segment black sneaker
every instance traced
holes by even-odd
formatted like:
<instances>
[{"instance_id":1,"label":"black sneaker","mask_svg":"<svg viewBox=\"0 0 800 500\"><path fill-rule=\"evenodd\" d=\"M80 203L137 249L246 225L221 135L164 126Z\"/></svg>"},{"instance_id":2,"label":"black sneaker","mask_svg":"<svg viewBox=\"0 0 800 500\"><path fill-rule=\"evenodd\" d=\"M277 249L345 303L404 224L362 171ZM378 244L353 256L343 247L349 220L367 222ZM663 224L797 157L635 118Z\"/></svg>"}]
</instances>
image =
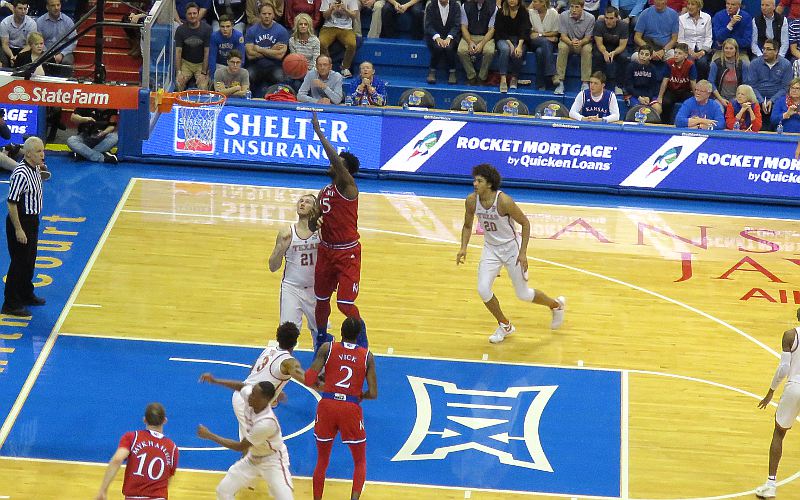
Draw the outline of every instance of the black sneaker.
<instances>
[{"instance_id":1,"label":"black sneaker","mask_svg":"<svg viewBox=\"0 0 800 500\"><path fill-rule=\"evenodd\" d=\"M22 306L14 308L5 306L0 310L0 314L12 316L27 317L31 317L32 315L30 311L26 308Z\"/></svg>"},{"instance_id":2,"label":"black sneaker","mask_svg":"<svg viewBox=\"0 0 800 500\"><path fill-rule=\"evenodd\" d=\"M109 152L104 152L103 154L104 158L103 163L117 164L119 160L118 159L116 155Z\"/></svg>"},{"instance_id":3,"label":"black sneaker","mask_svg":"<svg viewBox=\"0 0 800 500\"><path fill-rule=\"evenodd\" d=\"M31 306L42 306L46 304L46 299L43 298L35 295L34 296L27 301L26 300L26 305Z\"/></svg>"}]
</instances>

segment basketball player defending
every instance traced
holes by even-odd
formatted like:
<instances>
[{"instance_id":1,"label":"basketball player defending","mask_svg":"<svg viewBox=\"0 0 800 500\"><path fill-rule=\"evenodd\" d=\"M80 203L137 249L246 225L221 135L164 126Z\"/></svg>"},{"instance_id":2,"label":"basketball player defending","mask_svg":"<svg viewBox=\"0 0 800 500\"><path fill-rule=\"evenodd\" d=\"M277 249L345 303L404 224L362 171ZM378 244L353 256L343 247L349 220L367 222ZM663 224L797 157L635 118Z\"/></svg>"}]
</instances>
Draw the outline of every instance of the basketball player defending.
<instances>
[{"instance_id":1,"label":"basketball player defending","mask_svg":"<svg viewBox=\"0 0 800 500\"><path fill-rule=\"evenodd\" d=\"M163 434L163 427L167 420L164 408L160 403L151 403L146 408L144 416L145 430L134 431L124 434L107 468L96 500L106 500L108 488L123 462L127 459L122 491L126 498L159 499L168 499L168 485L177 468L179 451L175 443Z\"/></svg>"},{"instance_id":2,"label":"basketball player defending","mask_svg":"<svg viewBox=\"0 0 800 500\"><path fill-rule=\"evenodd\" d=\"M366 476L366 435L360 403L364 399L377 399L377 379L373 355L365 347L359 346L356 342L363 324L358 318L349 317L344 320L341 330L342 343L332 342L323 344L316 353L314 361L305 374L305 385L316 388L319 382L319 373L324 367L326 375L321 394L322 398L318 404L314 431L318 453L316 466L313 475L313 495L315 500L322 499L326 472L329 462L334 439L339 431L343 443L349 446L354 462L353 483L351 493L351 500L359 500ZM365 379L368 387L367 391L362 392Z\"/></svg>"},{"instance_id":3,"label":"basketball player defending","mask_svg":"<svg viewBox=\"0 0 800 500\"><path fill-rule=\"evenodd\" d=\"M299 383L304 383L304 373L300 364L293 356L293 350L297 343L299 331L295 323L287 321L281 324L276 331L277 346L270 346L264 349L251 368L251 372L244 381L242 390L233 391L232 400L233 410L239 425L239 438L246 436L246 420L249 409L248 400L253 386L264 380L273 384L275 396L270 402L273 408L277 406L279 401L283 401L285 397L282 391L291 378L295 378ZM209 373L203 381L214 384L223 385Z\"/></svg>"},{"instance_id":4,"label":"basketball player defending","mask_svg":"<svg viewBox=\"0 0 800 500\"><path fill-rule=\"evenodd\" d=\"M338 153L322 132L316 112L312 113L312 123L316 134L322 144L330 163L328 174L333 181L319 192L315 213L311 218L309 226L313 229L317 228L321 216L320 242L315 273L314 289L316 298L315 318L318 330L315 351L324 343L332 341L334 337L326 332L331 309L330 300L332 294L336 289L338 309L346 316L357 318L362 324L357 344L368 347L365 325L355 304L359 289L361 262L361 249L358 230L358 190L353 175L358 171L360 162L357 157L348 152Z\"/></svg>"},{"instance_id":5,"label":"basketball player defending","mask_svg":"<svg viewBox=\"0 0 800 500\"><path fill-rule=\"evenodd\" d=\"M253 386L248 398L248 404L245 436L238 441L222 437L213 433L203 425L198 426L197 435L201 438L210 440L229 449L243 453L243 457L229 468L226 475L216 488L217 500L234 500L236 493L250 485L252 481L261 476L267 484L272 497L278 500L293 500L293 483L290 468L288 451L283 440L279 423L269 404L275 397L275 388L271 383L264 381ZM213 379L210 374L202 374L200 381L209 381L229 388L234 391L241 391L245 384L231 380L221 380Z\"/></svg>"},{"instance_id":6,"label":"basketball player defending","mask_svg":"<svg viewBox=\"0 0 800 500\"><path fill-rule=\"evenodd\" d=\"M465 206L465 217L461 237L461 246L456 259L457 265L465 262L467 250L473 227L473 219L477 215L479 224L484 233L484 245L478 271L478 292L485 305L500 324L489 338L490 343L500 343L516 329L503 313L498 300L492 291L492 285L501 268L505 266L513 284L517 297L524 301L547 306L552 312L551 330L559 328L563 322L565 309L565 297L561 296L554 300L540 290L534 290L528 287L527 278L528 263L526 255L530 232L530 222L511 197L499 190L501 179L499 172L490 164L481 164L474 167L472 172L474 192L467 196ZM514 223L520 224L522 228L521 242Z\"/></svg>"},{"instance_id":7,"label":"basketball player defending","mask_svg":"<svg viewBox=\"0 0 800 500\"><path fill-rule=\"evenodd\" d=\"M310 193L301 196L297 202L296 209L298 217L298 222L279 231L274 249L268 263L271 273L279 270L284 259L286 263L284 269L280 294L280 323L290 321L296 324L298 329L302 329L302 321L304 315L314 343L316 337L314 277L319 241L318 233L309 229L308 222L316 203L316 197Z\"/></svg>"},{"instance_id":8,"label":"basketball player defending","mask_svg":"<svg viewBox=\"0 0 800 500\"><path fill-rule=\"evenodd\" d=\"M765 484L756 488L755 493L760 498L774 498L776 494L776 481L777 471L782 454L782 448L784 437L800 413L800 348L800 326L784 331L782 339L782 352L780 361L769 390L758 405L762 410L768 406L776 390L784 378L788 378L775 415L775 425L770 448L768 478ZM797 310L796 317L800 322L800 309Z\"/></svg>"}]
</instances>

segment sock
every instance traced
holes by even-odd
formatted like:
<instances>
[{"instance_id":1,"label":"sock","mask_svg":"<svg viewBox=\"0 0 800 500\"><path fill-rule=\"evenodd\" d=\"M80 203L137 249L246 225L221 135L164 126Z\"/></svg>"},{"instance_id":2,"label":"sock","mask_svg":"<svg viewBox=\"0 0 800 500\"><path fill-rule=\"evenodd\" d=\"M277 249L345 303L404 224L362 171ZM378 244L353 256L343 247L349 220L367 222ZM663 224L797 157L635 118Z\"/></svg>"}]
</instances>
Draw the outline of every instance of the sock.
<instances>
[{"instance_id":1,"label":"sock","mask_svg":"<svg viewBox=\"0 0 800 500\"><path fill-rule=\"evenodd\" d=\"M366 476L366 442L354 444L349 445L350 450L353 457L354 465L352 492L351 498L355 498L359 496L363 488Z\"/></svg>"},{"instance_id":2,"label":"sock","mask_svg":"<svg viewBox=\"0 0 800 500\"><path fill-rule=\"evenodd\" d=\"M315 500L322 499L324 487L326 471L329 463L333 443L332 439L331 441L317 441L317 460L313 475L313 495Z\"/></svg>"},{"instance_id":3,"label":"sock","mask_svg":"<svg viewBox=\"0 0 800 500\"><path fill-rule=\"evenodd\" d=\"M768 476L768 478L767 482L770 483L774 484L776 481L776 476Z\"/></svg>"}]
</instances>

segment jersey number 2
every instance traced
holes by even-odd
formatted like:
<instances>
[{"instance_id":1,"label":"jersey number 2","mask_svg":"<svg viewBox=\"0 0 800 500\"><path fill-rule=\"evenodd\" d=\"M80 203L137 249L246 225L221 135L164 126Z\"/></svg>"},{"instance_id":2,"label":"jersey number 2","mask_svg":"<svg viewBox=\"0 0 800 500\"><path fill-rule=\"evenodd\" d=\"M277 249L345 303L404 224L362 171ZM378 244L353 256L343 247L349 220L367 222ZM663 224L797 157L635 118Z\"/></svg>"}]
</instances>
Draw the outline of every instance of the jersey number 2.
<instances>
[{"instance_id":1,"label":"jersey number 2","mask_svg":"<svg viewBox=\"0 0 800 500\"><path fill-rule=\"evenodd\" d=\"M165 465L163 458L159 457L154 457L149 462L147 466L147 476L154 481L160 479L164 473ZM134 473L135 476L144 476L144 472L145 464L148 460L147 454L143 454L139 457L139 463L137 469ZM158 469L157 474L156 473L156 468Z\"/></svg>"},{"instance_id":2,"label":"jersey number 2","mask_svg":"<svg viewBox=\"0 0 800 500\"><path fill-rule=\"evenodd\" d=\"M347 366L340 366L340 371L346 371L345 377L340 381L335 384L335 386L345 388L345 389L350 388L350 384L349 380L353 375L353 371L351 367Z\"/></svg>"}]
</instances>

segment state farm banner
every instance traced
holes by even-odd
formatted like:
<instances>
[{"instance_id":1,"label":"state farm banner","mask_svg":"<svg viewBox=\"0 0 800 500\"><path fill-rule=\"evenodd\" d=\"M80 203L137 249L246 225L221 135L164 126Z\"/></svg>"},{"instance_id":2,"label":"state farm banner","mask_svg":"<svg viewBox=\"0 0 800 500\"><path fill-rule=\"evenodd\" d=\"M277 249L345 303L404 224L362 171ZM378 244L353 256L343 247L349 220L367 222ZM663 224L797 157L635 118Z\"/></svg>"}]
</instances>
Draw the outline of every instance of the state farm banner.
<instances>
[{"instance_id":1,"label":"state farm banner","mask_svg":"<svg viewBox=\"0 0 800 500\"><path fill-rule=\"evenodd\" d=\"M0 102L4 103L77 108L81 107L92 108L117 109L138 109L138 86L128 86L80 83L67 81L61 82L17 79L7 75L0 75Z\"/></svg>"},{"instance_id":2,"label":"state farm banner","mask_svg":"<svg viewBox=\"0 0 800 500\"><path fill-rule=\"evenodd\" d=\"M677 128L672 136L640 125L601 128L583 127L567 122L540 123L524 122L517 124L505 122L492 123L418 117L384 116L383 128L393 132L382 137L381 171L470 177L472 167L480 163L490 163L496 166L504 178L511 180L685 192L800 199L800 160L794 159L795 142L757 140L757 134L732 133L721 135L684 134Z\"/></svg>"}]
</instances>

